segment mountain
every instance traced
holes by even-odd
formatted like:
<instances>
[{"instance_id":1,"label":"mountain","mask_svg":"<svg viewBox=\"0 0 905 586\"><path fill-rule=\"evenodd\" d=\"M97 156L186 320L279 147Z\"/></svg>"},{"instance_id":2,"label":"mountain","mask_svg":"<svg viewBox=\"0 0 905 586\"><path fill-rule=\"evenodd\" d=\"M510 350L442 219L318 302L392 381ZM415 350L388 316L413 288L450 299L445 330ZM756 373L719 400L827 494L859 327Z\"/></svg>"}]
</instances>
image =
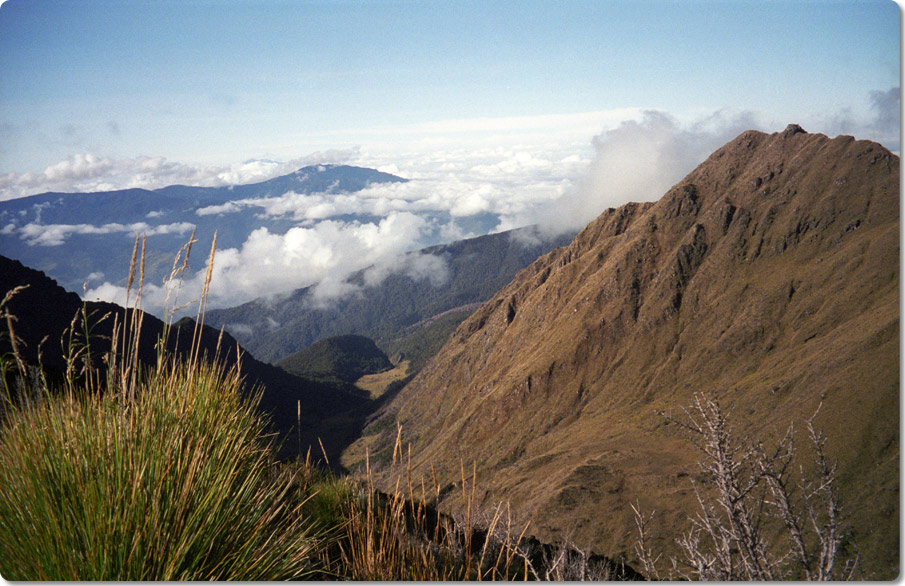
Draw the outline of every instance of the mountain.
<instances>
[{"instance_id":1,"label":"mountain","mask_svg":"<svg viewBox=\"0 0 905 586\"><path fill-rule=\"evenodd\" d=\"M330 384L292 375L279 368L259 361L247 352L227 333L204 325L199 346L209 356L214 356L219 344L221 362L231 366L241 357L241 368L246 380L246 390L262 387L260 407L284 442L282 455L290 457L311 447L314 457L320 457L322 443L330 461L337 461L340 450L357 436L366 416L375 408L367 393L348 385ZM43 273L26 267L19 262L0 256L0 299L16 287L24 287L8 300L6 308L14 317L13 328L20 341L18 349L26 362L35 366L40 360L52 382L62 380L70 329L75 326L77 340L84 330L81 318L74 320L83 311L83 304L78 295L66 291ZM127 312L115 304L86 301L84 309L91 335L91 352L95 366L104 365L102 358L110 349L110 339L114 318L122 324ZM155 363L157 341L163 337L164 324L152 315L143 313L139 352L141 361L148 365ZM194 327L193 320L186 318L174 324L166 345L170 352L186 355ZM0 356L8 357L12 350L4 321L0 344Z\"/></svg>"},{"instance_id":2,"label":"mountain","mask_svg":"<svg viewBox=\"0 0 905 586\"><path fill-rule=\"evenodd\" d=\"M170 273L174 254L186 241L193 228L202 249L208 250L215 231L218 235L218 248L241 247L253 230L264 227L273 233L283 233L297 223L292 217L278 215L262 217L260 207L244 207L233 203L244 199L277 197L290 192L308 195L317 193L336 194L355 192L375 184L406 182L403 178L371 169L344 165L318 165L305 167L287 175L252 184L215 187L170 186L155 190L133 189L92 193L47 193L0 202L0 253L46 273L68 290L81 291L86 280L98 285L97 274L108 282L126 284L128 259L136 232L148 235L146 282L159 283Z\"/></svg>"},{"instance_id":3,"label":"mountain","mask_svg":"<svg viewBox=\"0 0 905 586\"><path fill-rule=\"evenodd\" d=\"M234 308L211 310L207 313L207 322L231 332L241 344L262 360L276 361L306 347L320 339L338 335L357 334L372 338L388 355L400 350L410 354L415 348L405 342L412 336L425 333L425 326L436 325L428 337L444 340L454 326L475 308L473 304L487 300L520 270L548 251L568 243L573 234L549 238L530 227L427 248L400 258L393 270L373 277L383 269L376 267L357 272L347 280L356 293L320 302L315 286L297 290L278 299L261 298ZM445 312L449 312L438 325L435 320Z\"/></svg>"},{"instance_id":4,"label":"mountain","mask_svg":"<svg viewBox=\"0 0 905 586\"><path fill-rule=\"evenodd\" d=\"M457 482L475 462L479 502L488 508L507 501L517 517L532 520L530 532L544 541L564 540L636 564L633 504L654 515L649 530L655 552L675 553L675 540L698 509L699 453L664 413L681 418L697 392L718 399L736 433L774 445L794 422L801 447L808 443L803 422L817 413L813 423L827 435L826 452L837 461L842 503L868 577L894 579L899 568L899 192L900 159L878 144L843 136L832 139L791 126L775 134L747 131L719 149L655 203L631 203L604 212L565 246L539 258L459 325L446 345L383 409L343 458L347 468L362 465L366 448L382 486L391 487L401 472L389 465L399 424L410 447L414 474L437 479L443 510L457 510Z\"/></svg>"},{"instance_id":5,"label":"mountain","mask_svg":"<svg viewBox=\"0 0 905 586\"><path fill-rule=\"evenodd\" d=\"M288 356L275 365L295 375L318 379L337 379L352 384L364 375L378 373L391 369L393 365L385 354L367 337L355 335L346 335L328 338L317 342L306 348Z\"/></svg>"}]
</instances>

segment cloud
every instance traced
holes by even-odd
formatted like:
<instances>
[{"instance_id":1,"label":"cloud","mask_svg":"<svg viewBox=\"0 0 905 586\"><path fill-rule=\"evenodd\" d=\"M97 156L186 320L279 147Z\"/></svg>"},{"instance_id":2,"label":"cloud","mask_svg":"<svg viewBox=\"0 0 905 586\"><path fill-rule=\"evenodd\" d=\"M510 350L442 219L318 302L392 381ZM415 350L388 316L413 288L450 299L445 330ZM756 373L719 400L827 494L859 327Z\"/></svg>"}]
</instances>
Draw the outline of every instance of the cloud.
<instances>
[{"instance_id":1,"label":"cloud","mask_svg":"<svg viewBox=\"0 0 905 586\"><path fill-rule=\"evenodd\" d=\"M506 225L540 224L546 232L557 233L582 228L609 207L617 207L631 201L654 201L699 164L713 151L745 130L759 127L751 112L721 111L684 123L667 112L648 109L639 120L629 120L594 137L592 141L595 155L584 176L563 192L561 196L507 220Z\"/></svg>"},{"instance_id":2,"label":"cloud","mask_svg":"<svg viewBox=\"0 0 905 586\"><path fill-rule=\"evenodd\" d=\"M366 287L374 287L379 285L388 277L393 274L400 273L414 280L427 280L435 287L439 287L446 283L449 276L449 270L446 260L438 255L422 253L413 253L393 258L384 258L364 272L364 282Z\"/></svg>"},{"instance_id":3,"label":"cloud","mask_svg":"<svg viewBox=\"0 0 905 586\"><path fill-rule=\"evenodd\" d=\"M895 87L885 91L875 90L870 92L870 98L872 110L875 114L874 126L887 131L898 128L900 122L901 92L899 87Z\"/></svg>"},{"instance_id":4,"label":"cloud","mask_svg":"<svg viewBox=\"0 0 905 586\"><path fill-rule=\"evenodd\" d=\"M379 282L394 271L438 284L447 276L441 257L398 255L423 247L428 238L447 242L473 235L474 224L486 230L486 218L499 217L495 232L539 223L547 234L582 228L607 208L633 201L656 200L721 145L748 129L767 130L760 113L727 109L682 116L660 110L630 109L582 116L514 118L494 121L478 119L401 128L398 141L314 154L285 163L264 159L247 160L240 164L205 167L176 163L157 156L114 161L93 155L77 155L37 173L0 176L0 197L27 186L61 185L88 189L99 184L117 187L155 187L172 184L221 185L259 181L317 163L344 162L383 170L408 178L409 182L375 184L354 193L283 194L275 197L238 199L196 210L199 216L247 212L294 222L283 234L260 228L248 234L242 245L217 252L209 307L235 306L255 298L271 298L298 288L316 285L314 298L322 303L363 291L346 280L352 272L372 266L366 275L366 284ZM870 93L872 112L859 118L845 111L825 116L820 124L805 119L770 122L779 131L791 122L801 122L809 131L833 133L829 123L834 120L837 130L863 137L866 131L878 134L885 130L898 141L898 89ZM33 226L25 237L33 245L52 245L81 230L99 230L105 227ZM186 278L179 295L191 299L199 295L204 274L203 267ZM146 307L161 310L168 291L146 285ZM91 292L108 300L123 299L125 292L106 282ZM350 222L348 216L370 219Z\"/></svg>"},{"instance_id":5,"label":"cloud","mask_svg":"<svg viewBox=\"0 0 905 586\"><path fill-rule=\"evenodd\" d=\"M259 215L270 218L285 218L300 222L310 222L348 214L382 216L395 212L425 213L443 212L459 218L483 214L515 214L542 202L558 197L586 168L589 158L583 158L572 152L533 152L527 149L495 149L468 154L455 153L435 159L436 153L431 153L416 161L410 160L406 168L415 176L405 183L378 183L356 192L302 194L290 192L275 197L238 199L197 209L195 213L201 216L234 213L254 207Z\"/></svg>"},{"instance_id":6,"label":"cloud","mask_svg":"<svg viewBox=\"0 0 905 586\"><path fill-rule=\"evenodd\" d=\"M351 273L376 264L385 263L403 253L420 248L420 238L435 227L422 217L406 212L393 212L376 222L347 222L326 219L311 226L296 226L281 234L271 232L266 228L255 229L240 247L216 251L208 307L224 307L237 305L253 299L318 284L316 298L324 301L354 292L354 288L344 282ZM152 284L145 284L144 307L163 316L170 294L169 307L175 304L172 291ZM206 271L206 266L187 276L182 285L178 295L184 300L199 299ZM125 290L110 283L105 283L88 291L87 297L122 303L125 299ZM416 261L403 267L413 274L426 275L433 267Z\"/></svg>"},{"instance_id":7,"label":"cloud","mask_svg":"<svg viewBox=\"0 0 905 586\"><path fill-rule=\"evenodd\" d=\"M847 106L836 112L814 116L810 119L802 122L808 131L822 132L832 136L843 134L877 142L894 152L899 153L901 149L901 94L900 87L894 87L887 90L873 90L868 93L869 108L868 112L859 112Z\"/></svg>"},{"instance_id":8,"label":"cloud","mask_svg":"<svg viewBox=\"0 0 905 586\"><path fill-rule=\"evenodd\" d=\"M200 216L215 215L221 215L227 213L232 213L240 211L244 206L241 199L240 201L230 201L223 204L213 205L200 208L195 211L196 215Z\"/></svg>"},{"instance_id":9,"label":"cloud","mask_svg":"<svg viewBox=\"0 0 905 586\"><path fill-rule=\"evenodd\" d=\"M440 287L449 279L449 269L445 258L437 255L415 252L410 253L389 255L381 257L363 272L364 285L358 285L347 281L351 273L341 272L329 274L315 285L307 302L310 307L324 308L339 299L354 295L362 296L367 295L366 288L378 286L392 274L401 274L415 281L429 281L432 287Z\"/></svg>"},{"instance_id":10,"label":"cloud","mask_svg":"<svg viewBox=\"0 0 905 586\"><path fill-rule=\"evenodd\" d=\"M127 224L111 223L100 226L96 226L88 224L51 224L29 223L17 230L13 229L6 233L18 232L21 238L30 246L58 246L64 244L66 239L73 234L108 234L121 232L135 236L140 234L150 236L175 233L182 234L189 232L195 228L194 224L183 222L153 226L142 222Z\"/></svg>"},{"instance_id":11,"label":"cloud","mask_svg":"<svg viewBox=\"0 0 905 586\"><path fill-rule=\"evenodd\" d=\"M254 329L250 325L242 323L229 323L224 326L231 334L236 335L250 336L254 333Z\"/></svg>"},{"instance_id":12,"label":"cloud","mask_svg":"<svg viewBox=\"0 0 905 586\"><path fill-rule=\"evenodd\" d=\"M13 172L0 175L0 201L49 191L70 192L92 192L134 188L155 189L176 184L213 187L258 182L292 172L303 166L320 163L344 163L357 156L357 149L321 151L284 162L265 160L250 160L239 164L203 166L170 161L163 157L140 156L128 159L113 159L89 153L74 154L67 159L48 166L43 170L20 173Z\"/></svg>"},{"instance_id":13,"label":"cloud","mask_svg":"<svg viewBox=\"0 0 905 586\"><path fill-rule=\"evenodd\" d=\"M885 91L875 90L870 92L871 110L874 116L868 125L867 134L891 150L897 152L901 151L901 92L900 87L895 87Z\"/></svg>"}]
</instances>

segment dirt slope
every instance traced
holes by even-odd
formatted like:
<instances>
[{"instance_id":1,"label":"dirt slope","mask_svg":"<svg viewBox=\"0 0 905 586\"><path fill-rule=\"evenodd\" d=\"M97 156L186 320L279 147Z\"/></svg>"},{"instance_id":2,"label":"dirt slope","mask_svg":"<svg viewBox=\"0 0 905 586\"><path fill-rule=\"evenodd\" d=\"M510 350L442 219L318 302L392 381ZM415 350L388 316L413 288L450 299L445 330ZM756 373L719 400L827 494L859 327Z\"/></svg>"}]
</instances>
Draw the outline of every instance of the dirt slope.
<instances>
[{"instance_id":1,"label":"dirt slope","mask_svg":"<svg viewBox=\"0 0 905 586\"><path fill-rule=\"evenodd\" d=\"M657 412L679 413L697 391L717 396L739 431L773 439L823 406L815 422L831 437L827 451L839 459L844 501L867 569L888 578L898 573L899 357L899 158L877 144L844 136L832 139L791 126L781 133L746 132L718 150L656 202L607 210L566 246L540 258L460 325L447 345L388 405L382 417L346 455L351 466L369 445L372 465L388 461L398 421L410 446L415 471L431 478L431 466L448 495L441 504L455 511L462 466L477 462L478 498L486 507L507 500L542 540L565 539L634 562L631 502L657 513L654 519L655 546L667 552L696 507L691 480L698 474L695 449ZM398 472L386 465L379 474L389 486Z\"/></svg>"}]
</instances>

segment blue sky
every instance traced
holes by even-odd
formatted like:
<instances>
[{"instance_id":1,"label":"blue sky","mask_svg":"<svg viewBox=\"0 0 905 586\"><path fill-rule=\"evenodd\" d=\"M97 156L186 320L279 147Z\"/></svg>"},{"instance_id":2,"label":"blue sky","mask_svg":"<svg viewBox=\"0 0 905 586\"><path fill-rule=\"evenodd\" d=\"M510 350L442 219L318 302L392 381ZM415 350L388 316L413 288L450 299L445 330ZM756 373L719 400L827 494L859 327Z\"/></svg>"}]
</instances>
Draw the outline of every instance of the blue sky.
<instances>
[{"instance_id":1,"label":"blue sky","mask_svg":"<svg viewBox=\"0 0 905 586\"><path fill-rule=\"evenodd\" d=\"M681 117L725 108L755 112L765 124L838 119L842 115L867 120L871 114L871 92L899 87L899 6L891 1L739 0L682 1L604 0L382 2L287 1L7 0L0 8L0 174L34 172L81 152L118 159L147 156L188 163L231 164L254 158L290 158L329 148L366 147L406 127L416 133L418 124L461 119L520 117L605 111L620 108L657 108ZM604 128L587 128L587 140Z\"/></svg>"}]
</instances>

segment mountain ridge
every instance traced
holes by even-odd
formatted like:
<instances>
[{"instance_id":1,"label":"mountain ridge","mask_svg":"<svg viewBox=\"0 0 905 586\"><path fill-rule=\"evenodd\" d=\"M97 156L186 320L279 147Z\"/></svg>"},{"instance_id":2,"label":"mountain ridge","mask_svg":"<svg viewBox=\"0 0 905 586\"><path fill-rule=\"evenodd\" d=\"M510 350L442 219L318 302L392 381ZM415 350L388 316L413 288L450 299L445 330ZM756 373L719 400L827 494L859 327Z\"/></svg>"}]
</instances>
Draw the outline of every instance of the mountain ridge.
<instances>
[{"instance_id":1,"label":"mountain ridge","mask_svg":"<svg viewBox=\"0 0 905 586\"><path fill-rule=\"evenodd\" d=\"M778 133L745 132L719 149L655 203L630 203L604 212L566 246L540 257L459 326L448 343L383 409L366 435L344 453L346 467L358 466L367 447L374 462L387 462L398 424L411 445L415 473L436 474L441 485L457 482L462 462L476 461L480 501L489 507L502 500L534 522L534 535L544 540L568 540L634 563L634 522L629 504L655 511L655 551L675 551L668 539L697 507L688 477L696 472L695 451L659 413L680 413L697 392L716 394L739 420L735 424L743 433L770 440L816 413L839 463L854 534L868 566L898 568L898 281L899 159L880 145L846 136L831 139L791 125ZM379 479L389 487L398 473L377 465ZM442 504L456 511L455 490Z\"/></svg>"}]
</instances>

